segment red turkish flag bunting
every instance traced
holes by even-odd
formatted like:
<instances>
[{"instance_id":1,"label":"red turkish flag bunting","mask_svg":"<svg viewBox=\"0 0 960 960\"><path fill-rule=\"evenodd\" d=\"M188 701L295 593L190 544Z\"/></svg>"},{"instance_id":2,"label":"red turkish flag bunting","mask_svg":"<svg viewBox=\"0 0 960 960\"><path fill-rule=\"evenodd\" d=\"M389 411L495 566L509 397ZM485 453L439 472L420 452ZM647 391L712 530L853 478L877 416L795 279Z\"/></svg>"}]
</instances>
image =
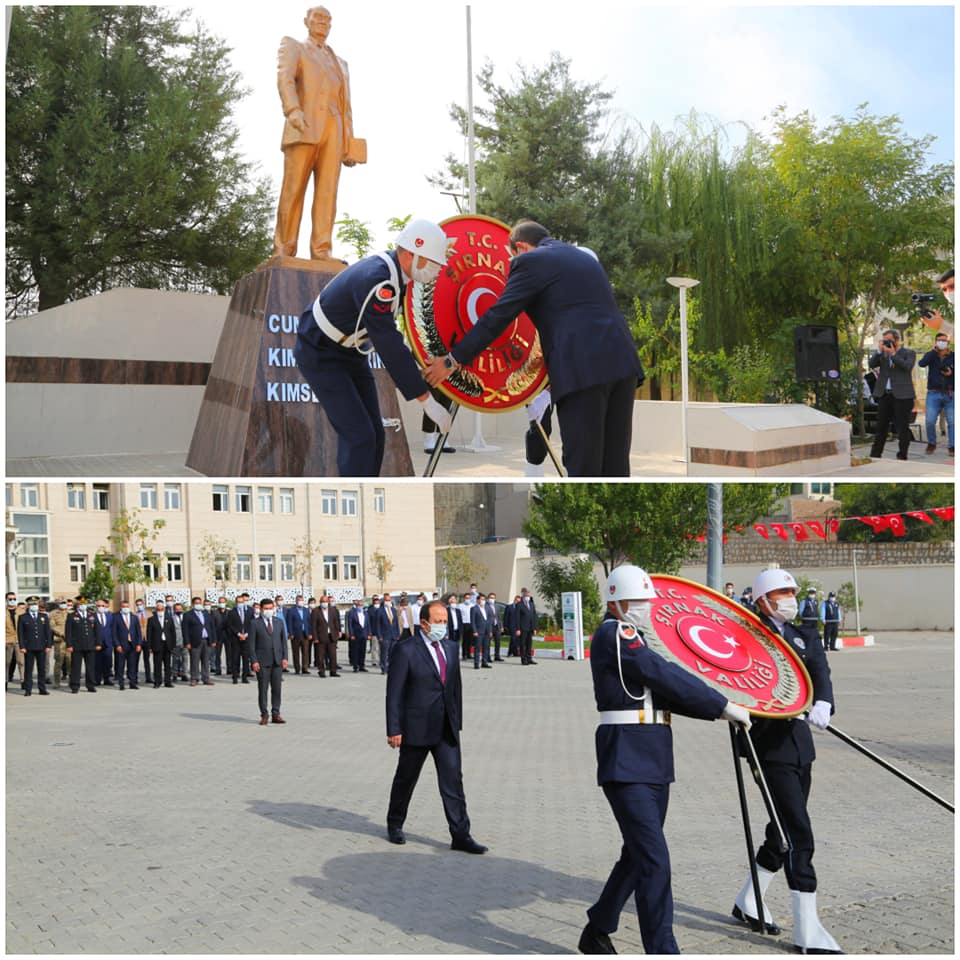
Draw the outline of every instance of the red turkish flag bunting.
<instances>
[{"instance_id":1,"label":"red turkish flag bunting","mask_svg":"<svg viewBox=\"0 0 960 960\"><path fill-rule=\"evenodd\" d=\"M807 525L816 535L825 540L827 539L827 534L822 523L819 521L807 521Z\"/></svg>"},{"instance_id":2,"label":"red turkish flag bunting","mask_svg":"<svg viewBox=\"0 0 960 960\"><path fill-rule=\"evenodd\" d=\"M926 512L922 511L907 511L906 515L929 524L933 524L932 520Z\"/></svg>"},{"instance_id":3,"label":"red turkish flag bunting","mask_svg":"<svg viewBox=\"0 0 960 960\"><path fill-rule=\"evenodd\" d=\"M835 534L838 532L840 525L840 519L836 518L831 518L827 520L827 528L830 532Z\"/></svg>"},{"instance_id":4,"label":"red turkish flag bunting","mask_svg":"<svg viewBox=\"0 0 960 960\"><path fill-rule=\"evenodd\" d=\"M757 533L765 539L769 539L769 532L766 526L758 523L759 524L754 524L754 528Z\"/></svg>"},{"instance_id":5,"label":"red turkish flag bunting","mask_svg":"<svg viewBox=\"0 0 960 960\"><path fill-rule=\"evenodd\" d=\"M808 539L809 535L803 522L788 522L788 526L792 529L797 541L803 541Z\"/></svg>"},{"instance_id":6,"label":"red turkish flag bunting","mask_svg":"<svg viewBox=\"0 0 960 960\"><path fill-rule=\"evenodd\" d=\"M906 536L906 526L902 517L898 514L893 514L886 517L889 522L889 526L895 536Z\"/></svg>"},{"instance_id":7,"label":"red turkish flag bunting","mask_svg":"<svg viewBox=\"0 0 960 960\"><path fill-rule=\"evenodd\" d=\"M954 518L954 507L952 506L946 507L932 508L931 512L932 512L942 520L946 522L952 521Z\"/></svg>"},{"instance_id":8,"label":"red turkish flag bunting","mask_svg":"<svg viewBox=\"0 0 960 960\"><path fill-rule=\"evenodd\" d=\"M890 522L889 517L885 516L873 515L875 516L861 517L855 518L872 527L873 531L876 533L882 532L890 527Z\"/></svg>"},{"instance_id":9,"label":"red turkish flag bunting","mask_svg":"<svg viewBox=\"0 0 960 960\"><path fill-rule=\"evenodd\" d=\"M789 541L789 533L782 524L776 523L770 523L770 529L784 540Z\"/></svg>"}]
</instances>

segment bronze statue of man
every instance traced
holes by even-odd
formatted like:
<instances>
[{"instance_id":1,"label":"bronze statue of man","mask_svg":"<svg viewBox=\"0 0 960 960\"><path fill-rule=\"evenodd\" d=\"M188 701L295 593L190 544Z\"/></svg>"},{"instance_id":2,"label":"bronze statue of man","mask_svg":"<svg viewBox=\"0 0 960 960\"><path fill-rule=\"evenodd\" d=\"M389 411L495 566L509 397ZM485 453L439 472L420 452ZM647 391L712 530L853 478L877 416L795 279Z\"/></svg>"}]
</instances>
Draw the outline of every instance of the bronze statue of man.
<instances>
[{"instance_id":1,"label":"bronze statue of man","mask_svg":"<svg viewBox=\"0 0 960 960\"><path fill-rule=\"evenodd\" d=\"M331 15L324 6L308 8L304 22L310 35L302 42L289 37L282 38L278 59L278 87L285 119L281 145L284 155L284 172L278 207L274 246L275 255L295 257L307 185L312 173L314 181L310 259L329 260L341 163L349 167L366 161L366 141L354 139L347 64L325 43L331 27Z\"/></svg>"}]
</instances>

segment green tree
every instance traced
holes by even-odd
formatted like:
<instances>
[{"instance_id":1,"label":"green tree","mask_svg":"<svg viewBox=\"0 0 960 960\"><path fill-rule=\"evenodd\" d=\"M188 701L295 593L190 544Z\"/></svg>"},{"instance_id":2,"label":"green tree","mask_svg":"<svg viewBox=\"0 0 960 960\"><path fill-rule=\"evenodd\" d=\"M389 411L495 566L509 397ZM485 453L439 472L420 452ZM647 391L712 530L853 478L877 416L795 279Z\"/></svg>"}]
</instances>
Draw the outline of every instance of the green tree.
<instances>
[{"instance_id":1,"label":"green tree","mask_svg":"<svg viewBox=\"0 0 960 960\"><path fill-rule=\"evenodd\" d=\"M875 534L871 527L861 522L847 520L841 523L837 536L839 541L901 542L905 540L939 542L954 541L954 522L945 522L928 512L932 507L953 506L955 490L952 484L902 483L852 483L854 484L835 484L833 496L842 504L842 515L846 517L884 515L896 513L903 515L906 526L906 537L896 537L890 529ZM932 523L906 516L907 511L927 511Z\"/></svg>"},{"instance_id":2,"label":"green tree","mask_svg":"<svg viewBox=\"0 0 960 960\"><path fill-rule=\"evenodd\" d=\"M652 573L675 574L696 546L695 538L705 527L707 518L706 485L670 484L592 484L538 484L523 529L534 550L564 554L586 553L600 562L606 576L617 565L627 562L637 564ZM768 514L777 500L786 494L787 486L782 484L724 484L724 521L728 529L747 526L759 517Z\"/></svg>"},{"instance_id":3,"label":"green tree","mask_svg":"<svg viewBox=\"0 0 960 960\"><path fill-rule=\"evenodd\" d=\"M841 624L841 628L846 627L846 619L848 615L853 614L857 607L862 611L863 607L863 601L862 596L856 596L853 581L844 581L837 590L837 601L840 606L842 619Z\"/></svg>"},{"instance_id":4,"label":"green tree","mask_svg":"<svg viewBox=\"0 0 960 960\"><path fill-rule=\"evenodd\" d=\"M346 212L343 217L335 222L337 228L336 236L338 240L352 247L358 260L362 259L371 251L373 244L373 238L369 223L353 218Z\"/></svg>"},{"instance_id":5,"label":"green tree","mask_svg":"<svg viewBox=\"0 0 960 960\"><path fill-rule=\"evenodd\" d=\"M124 588L132 584L148 584L162 580L161 566L165 555L157 549L156 542L166 523L165 519L156 518L148 525L141 520L141 513L139 509L128 510L124 507L113 520L108 540L109 546L99 552L98 556L107 564L117 584ZM158 570L158 577L152 577L148 569Z\"/></svg>"},{"instance_id":6,"label":"green tree","mask_svg":"<svg viewBox=\"0 0 960 960\"><path fill-rule=\"evenodd\" d=\"M580 591L584 625L588 631L602 618L600 591L595 577L592 559L578 557L567 560L538 557L533 562L534 579L539 595L551 609L553 622L562 626L562 593Z\"/></svg>"},{"instance_id":7,"label":"green tree","mask_svg":"<svg viewBox=\"0 0 960 960\"><path fill-rule=\"evenodd\" d=\"M380 593L382 593L386 582L394 568L394 563L385 553L379 545L370 556L367 571L378 580Z\"/></svg>"},{"instance_id":8,"label":"green tree","mask_svg":"<svg viewBox=\"0 0 960 960\"><path fill-rule=\"evenodd\" d=\"M315 560L320 554L322 543L318 541L314 542L309 536L305 536L298 541L294 541L292 545L294 552L294 572L300 583L300 591L305 592L308 582L313 590L313 569Z\"/></svg>"},{"instance_id":9,"label":"green tree","mask_svg":"<svg viewBox=\"0 0 960 960\"><path fill-rule=\"evenodd\" d=\"M235 568L237 549L235 542L208 532L200 539L197 550L197 554L211 580L218 585L218 590L225 591L227 585L230 581Z\"/></svg>"},{"instance_id":10,"label":"green tree","mask_svg":"<svg viewBox=\"0 0 960 960\"><path fill-rule=\"evenodd\" d=\"M110 566L104 555L98 554L95 558L94 563L83 582L79 593L90 601L103 600L112 600L115 587L115 582L111 574Z\"/></svg>"},{"instance_id":11,"label":"green tree","mask_svg":"<svg viewBox=\"0 0 960 960\"><path fill-rule=\"evenodd\" d=\"M465 546L452 546L445 549L440 556L440 568L441 582L446 590L461 592L464 587L473 582L478 582L487 576L488 571L487 567L475 560L471 553Z\"/></svg>"},{"instance_id":12,"label":"green tree","mask_svg":"<svg viewBox=\"0 0 960 960\"><path fill-rule=\"evenodd\" d=\"M154 6L38 6L14 8L7 52L6 97L6 233L8 313L48 308L119 285L228 292L235 281L269 254L271 206L267 180L253 181L251 166L239 159L231 110L245 93L229 62L227 46L200 27L187 28L189 12Z\"/></svg>"}]
</instances>

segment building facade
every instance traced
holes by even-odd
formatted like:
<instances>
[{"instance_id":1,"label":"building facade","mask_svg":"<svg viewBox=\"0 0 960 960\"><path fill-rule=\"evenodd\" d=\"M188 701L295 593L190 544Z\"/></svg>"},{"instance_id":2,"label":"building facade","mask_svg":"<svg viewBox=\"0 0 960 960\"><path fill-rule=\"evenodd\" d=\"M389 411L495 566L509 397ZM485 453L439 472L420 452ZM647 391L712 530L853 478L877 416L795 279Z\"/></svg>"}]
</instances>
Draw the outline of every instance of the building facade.
<instances>
[{"instance_id":1,"label":"building facade","mask_svg":"<svg viewBox=\"0 0 960 960\"><path fill-rule=\"evenodd\" d=\"M292 600L299 593L318 596L326 590L339 602L390 588L434 589L434 526L433 486L425 484L370 484L327 482L183 482L158 480L121 483L81 481L64 483L14 482L6 484L8 586L20 595L35 594L48 599L77 595L99 552L116 550L110 539L123 517L131 518L148 532L146 552L156 555L142 564L153 582L117 588L116 598L144 596L149 600L168 593L183 601L193 596L234 596L245 589L255 597L281 595ZM372 559L378 553L393 565L381 582ZM128 552L145 552L135 536Z\"/></svg>"}]
</instances>

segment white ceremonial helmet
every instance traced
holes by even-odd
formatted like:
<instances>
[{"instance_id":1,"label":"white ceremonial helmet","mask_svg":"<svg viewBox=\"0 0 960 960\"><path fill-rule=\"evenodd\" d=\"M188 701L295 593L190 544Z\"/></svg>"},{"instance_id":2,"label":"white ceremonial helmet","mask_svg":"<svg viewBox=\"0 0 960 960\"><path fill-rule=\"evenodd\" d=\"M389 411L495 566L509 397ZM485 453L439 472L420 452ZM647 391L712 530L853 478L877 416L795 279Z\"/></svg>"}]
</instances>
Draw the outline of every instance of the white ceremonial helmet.
<instances>
[{"instance_id":1,"label":"white ceremonial helmet","mask_svg":"<svg viewBox=\"0 0 960 960\"><path fill-rule=\"evenodd\" d=\"M605 600L609 602L636 600L651 600L656 598L656 592L648 573L641 568L633 565L625 564L614 569L607 579Z\"/></svg>"},{"instance_id":2,"label":"white ceremonial helmet","mask_svg":"<svg viewBox=\"0 0 960 960\"><path fill-rule=\"evenodd\" d=\"M780 568L771 568L760 572L755 578L753 586L753 595L756 600L774 590L789 588L796 592L800 589L794 578L788 571Z\"/></svg>"},{"instance_id":3,"label":"white ceremonial helmet","mask_svg":"<svg viewBox=\"0 0 960 960\"><path fill-rule=\"evenodd\" d=\"M446 264L448 239L442 228L434 222L423 219L416 219L407 224L396 239L396 246L441 265Z\"/></svg>"}]
</instances>

